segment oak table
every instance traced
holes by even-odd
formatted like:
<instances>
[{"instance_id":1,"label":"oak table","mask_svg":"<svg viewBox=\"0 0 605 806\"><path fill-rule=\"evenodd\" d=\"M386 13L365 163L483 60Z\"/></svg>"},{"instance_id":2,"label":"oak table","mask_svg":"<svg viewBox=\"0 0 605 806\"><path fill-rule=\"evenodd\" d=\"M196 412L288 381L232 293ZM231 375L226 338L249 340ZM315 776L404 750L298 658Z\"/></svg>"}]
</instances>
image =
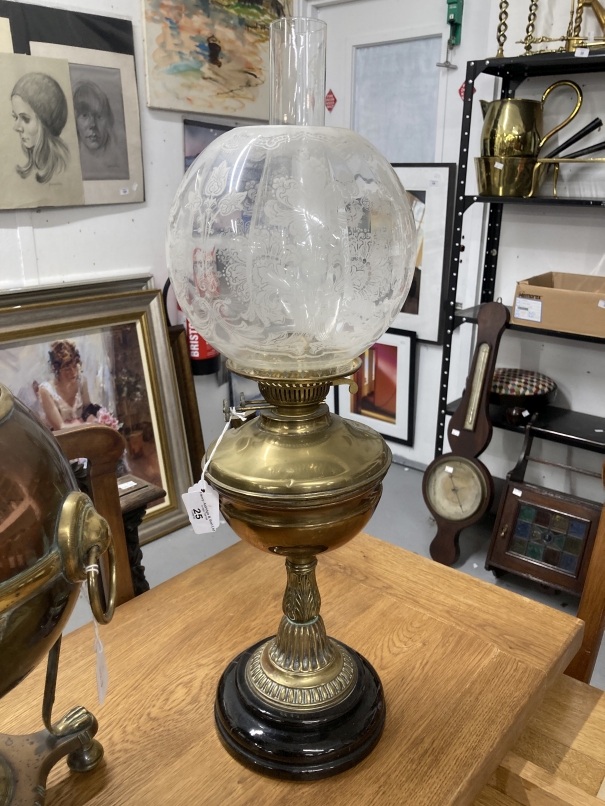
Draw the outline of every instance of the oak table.
<instances>
[{"instance_id":1,"label":"oak table","mask_svg":"<svg viewBox=\"0 0 605 806\"><path fill-rule=\"evenodd\" d=\"M268 779L239 766L221 746L214 730L213 705L216 684L225 665L246 646L276 631L285 581L282 560L239 543L118 608L112 623L101 630L110 674L109 693L102 709L96 702L92 625L87 625L64 638L55 711L57 716L78 702L97 714L106 756L99 768L88 774L70 773L63 762L49 776L47 806L142 806L200 804L284 804L303 797L305 804L395 804L409 806L462 806L476 801L477 806L509 806L518 788L532 788L537 759L524 760L520 751L506 756L551 685L556 682L581 644L582 623L574 618L362 534L346 546L319 558L318 578L328 632L363 653L379 671L387 696L386 731L374 752L358 766L334 778L303 784ZM39 729L44 668L39 668L0 702L0 724L4 732L23 733ZM591 781L604 772L605 755L601 750ZM564 744L555 738L553 759Z\"/></svg>"}]
</instances>

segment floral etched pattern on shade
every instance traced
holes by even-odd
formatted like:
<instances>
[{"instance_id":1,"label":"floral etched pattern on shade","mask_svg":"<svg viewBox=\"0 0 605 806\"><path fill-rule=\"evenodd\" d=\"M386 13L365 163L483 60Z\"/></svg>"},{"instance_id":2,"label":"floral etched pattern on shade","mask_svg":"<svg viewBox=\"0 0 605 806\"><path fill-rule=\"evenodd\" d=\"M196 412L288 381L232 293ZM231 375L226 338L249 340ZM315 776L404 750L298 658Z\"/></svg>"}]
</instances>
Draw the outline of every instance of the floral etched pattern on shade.
<instances>
[{"instance_id":1,"label":"floral etched pattern on shade","mask_svg":"<svg viewBox=\"0 0 605 806\"><path fill-rule=\"evenodd\" d=\"M205 339L241 367L275 375L293 371L326 374L345 366L381 336L400 309L412 280L415 249L415 226L407 196L388 162L364 138L351 131L324 127L265 126L235 129L219 137L194 162L178 190L170 215L167 245L168 266L176 294L189 319Z\"/></svg>"}]
</instances>

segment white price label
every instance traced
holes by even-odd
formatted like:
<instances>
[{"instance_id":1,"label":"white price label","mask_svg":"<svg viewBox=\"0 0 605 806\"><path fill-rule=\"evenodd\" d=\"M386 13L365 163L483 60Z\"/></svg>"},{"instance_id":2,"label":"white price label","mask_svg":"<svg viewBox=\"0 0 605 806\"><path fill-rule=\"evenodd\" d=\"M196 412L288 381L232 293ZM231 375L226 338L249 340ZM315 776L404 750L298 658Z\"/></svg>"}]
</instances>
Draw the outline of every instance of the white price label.
<instances>
[{"instance_id":1,"label":"white price label","mask_svg":"<svg viewBox=\"0 0 605 806\"><path fill-rule=\"evenodd\" d=\"M107 693L109 680L108 669L103 644L100 637L99 628L93 613L92 619L95 637L93 647L96 657L96 677L98 701L100 706L102 706ZM78 596L90 606L89 596L85 592L85 586L82 586Z\"/></svg>"},{"instance_id":2,"label":"white price label","mask_svg":"<svg viewBox=\"0 0 605 806\"><path fill-rule=\"evenodd\" d=\"M137 486L137 482L130 480L131 481L120 483L122 484L118 484L118 489L123 490L130 489L132 487L136 487Z\"/></svg>"},{"instance_id":3,"label":"white price label","mask_svg":"<svg viewBox=\"0 0 605 806\"><path fill-rule=\"evenodd\" d=\"M576 48L575 51L575 57L583 58L587 58L588 57L590 52L589 48Z\"/></svg>"},{"instance_id":4,"label":"white price label","mask_svg":"<svg viewBox=\"0 0 605 806\"><path fill-rule=\"evenodd\" d=\"M453 474L454 470L453 467L449 466L446 466L445 468L445 472L449 474Z\"/></svg>"},{"instance_id":5,"label":"white price label","mask_svg":"<svg viewBox=\"0 0 605 806\"><path fill-rule=\"evenodd\" d=\"M494 165L495 168L499 170L502 170L504 166L504 164L500 162L495 162Z\"/></svg>"},{"instance_id":6,"label":"white price label","mask_svg":"<svg viewBox=\"0 0 605 806\"><path fill-rule=\"evenodd\" d=\"M598 301L598 307L605 309L605 299L604 301L603 299Z\"/></svg>"},{"instance_id":7,"label":"white price label","mask_svg":"<svg viewBox=\"0 0 605 806\"><path fill-rule=\"evenodd\" d=\"M523 417L527 417L530 416L530 413L527 409L523 411L522 414Z\"/></svg>"},{"instance_id":8,"label":"white price label","mask_svg":"<svg viewBox=\"0 0 605 806\"><path fill-rule=\"evenodd\" d=\"M203 534L211 532L215 532L219 524L219 500L218 495L214 489L207 485L205 490L191 488L189 492L182 495L182 499L185 505L192 526L196 534Z\"/></svg>"},{"instance_id":9,"label":"white price label","mask_svg":"<svg viewBox=\"0 0 605 806\"><path fill-rule=\"evenodd\" d=\"M457 429L452 429L451 432L452 436L458 437L459 435L460 437L460 431Z\"/></svg>"},{"instance_id":10,"label":"white price label","mask_svg":"<svg viewBox=\"0 0 605 806\"><path fill-rule=\"evenodd\" d=\"M522 491L516 488L512 490L512 492L514 496L521 497L522 495Z\"/></svg>"},{"instance_id":11,"label":"white price label","mask_svg":"<svg viewBox=\"0 0 605 806\"><path fill-rule=\"evenodd\" d=\"M514 317L517 319L536 322L541 322L542 318L542 300L527 299L519 297L515 301L515 306Z\"/></svg>"}]
</instances>

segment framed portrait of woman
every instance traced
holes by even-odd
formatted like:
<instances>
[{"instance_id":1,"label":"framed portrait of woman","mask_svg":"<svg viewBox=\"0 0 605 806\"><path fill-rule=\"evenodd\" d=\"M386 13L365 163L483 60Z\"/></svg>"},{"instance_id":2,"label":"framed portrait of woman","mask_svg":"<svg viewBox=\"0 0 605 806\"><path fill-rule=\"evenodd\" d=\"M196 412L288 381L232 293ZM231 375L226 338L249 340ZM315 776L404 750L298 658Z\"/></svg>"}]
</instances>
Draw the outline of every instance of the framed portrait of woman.
<instances>
[{"instance_id":1,"label":"framed portrait of woman","mask_svg":"<svg viewBox=\"0 0 605 806\"><path fill-rule=\"evenodd\" d=\"M68 62L64 60L0 53L0 182L0 209L14 209L47 206L80 205L84 203L84 192Z\"/></svg>"},{"instance_id":2,"label":"framed portrait of woman","mask_svg":"<svg viewBox=\"0 0 605 806\"><path fill-rule=\"evenodd\" d=\"M31 41L31 54L56 59L66 59L69 64L71 94L73 102L85 204L124 204L144 201L144 182L138 99L134 60L132 55L50 43Z\"/></svg>"},{"instance_id":3,"label":"framed portrait of woman","mask_svg":"<svg viewBox=\"0 0 605 806\"><path fill-rule=\"evenodd\" d=\"M192 483L181 409L167 337L160 291L147 287L149 278L139 278L73 287L38 289L0 295L0 379L53 433L77 423L99 423L118 430L125 438L125 450L118 467L119 476L131 475L165 490L167 495L149 507L139 533L142 544L189 523L181 497Z\"/></svg>"}]
</instances>

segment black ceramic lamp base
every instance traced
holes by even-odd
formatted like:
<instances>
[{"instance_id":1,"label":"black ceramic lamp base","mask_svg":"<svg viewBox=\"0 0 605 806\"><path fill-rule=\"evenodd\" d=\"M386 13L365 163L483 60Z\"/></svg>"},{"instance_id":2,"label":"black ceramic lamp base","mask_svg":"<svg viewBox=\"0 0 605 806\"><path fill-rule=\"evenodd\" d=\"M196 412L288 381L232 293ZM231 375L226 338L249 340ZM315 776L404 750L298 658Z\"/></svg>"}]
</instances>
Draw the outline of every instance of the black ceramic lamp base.
<instances>
[{"instance_id":1,"label":"black ceramic lamp base","mask_svg":"<svg viewBox=\"0 0 605 806\"><path fill-rule=\"evenodd\" d=\"M332 776L356 765L370 753L380 738L385 723L385 705L383 689L378 675L367 660L354 651L345 646L357 666L357 682L351 694L343 701L329 708L312 712L295 713L279 709L260 699L246 681L245 669L248 660L256 648L268 639L264 639L237 656L226 669L219 682L215 706L215 718L219 736L229 753L246 766L260 773L283 779L312 781Z\"/></svg>"}]
</instances>

